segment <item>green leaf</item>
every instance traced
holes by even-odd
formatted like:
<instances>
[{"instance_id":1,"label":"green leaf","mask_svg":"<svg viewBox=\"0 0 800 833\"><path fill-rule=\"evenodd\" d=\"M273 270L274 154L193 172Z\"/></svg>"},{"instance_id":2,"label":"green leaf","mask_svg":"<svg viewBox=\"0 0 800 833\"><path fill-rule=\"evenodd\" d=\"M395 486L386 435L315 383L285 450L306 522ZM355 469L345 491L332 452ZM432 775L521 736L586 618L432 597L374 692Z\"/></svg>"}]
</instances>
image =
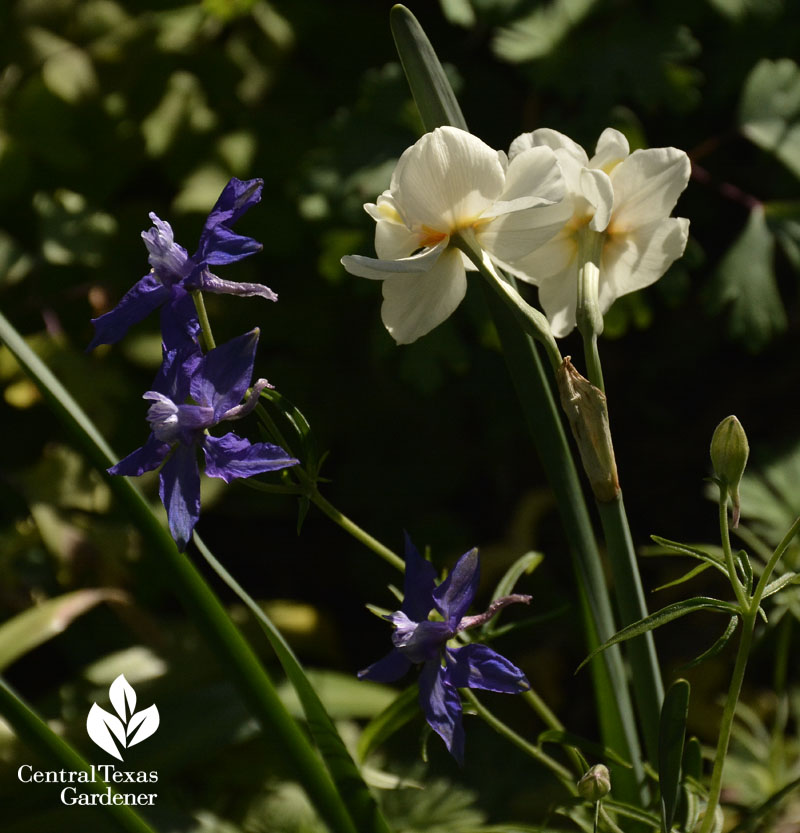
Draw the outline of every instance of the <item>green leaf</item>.
<instances>
[{"instance_id":1,"label":"green leaf","mask_svg":"<svg viewBox=\"0 0 800 833\"><path fill-rule=\"evenodd\" d=\"M743 580L746 591L748 595L752 593L753 587L753 570L748 554L743 550L739 550L736 554L734 560L740 574Z\"/></svg>"},{"instance_id":2,"label":"green leaf","mask_svg":"<svg viewBox=\"0 0 800 833\"><path fill-rule=\"evenodd\" d=\"M738 626L739 616L732 616L724 632L714 644L706 651L681 667L681 671L697 666L719 654L725 647Z\"/></svg>"},{"instance_id":3,"label":"green leaf","mask_svg":"<svg viewBox=\"0 0 800 833\"><path fill-rule=\"evenodd\" d=\"M390 24L398 54L426 131L430 131L440 126L450 125L466 131L467 125L452 88L431 44L414 15L405 7L398 4L393 7L390 14Z\"/></svg>"},{"instance_id":4,"label":"green leaf","mask_svg":"<svg viewBox=\"0 0 800 833\"><path fill-rule=\"evenodd\" d=\"M327 711L292 650L272 621L217 559L196 534L193 541L207 562L217 574L240 598L259 622L300 701L310 731L357 829L374 831L378 833L391 833L377 805Z\"/></svg>"},{"instance_id":5,"label":"green leaf","mask_svg":"<svg viewBox=\"0 0 800 833\"><path fill-rule=\"evenodd\" d=\"M650 535L651 539L661 546L666 552L660 551L655 552L653 551L643 553L646 555L658 555L671 554L688 556L695 558L715 567L727 576L727 569L722 555L717 555L704 549L688 544L684 544L666 539L656 535Z\"/></svg>"},{"instance_id":6,"label":"green leaf","mask_svg":"<svg viewBox=\"0 0 800 833\"><path fill-rule=\"evenodd\" d=\"M788 572L768 584L765 589L762 598L765 598L778 592L789 584L795 584L800 583L800 576L794 572Z\"/></svg>"},{"instance_id":7,"label":"green leaf","mask_svg":"<svg viewBox=\"0 0 800 833\"><path fill-rule=\"evenodd\" d=\"M586 753L599 760L606 760L630 769L633 765L612 749L567 731L552 729L541 732L537 739L537 744L549 743L556 743L562 746L576 748L582 753Z\"/></svg>"},{"instance_id":8,"label":"green leaf","mask_svg":"<svg viewBox=\"0 0 800 833\"><path fill-rule=\"evenodd\" d=\"M782 800L796 791L800 785L800 776L785 785L773 794L765 801L760 805L748 813L744 820L731 830L731 833L748 833L762 829L759 825L765 816L778 805Z\"/></svg>"},{"instance_id":9,"label":"green leaf","mask_svg":"<svg viewBox=\"0 0 800 833\"><path fill-rule=\"evenodd\" d=\"M712 565L706 563L704 564L700 564L678 578L657 587L654 592L659 591L680 585L700 574L706 570Z\"/></svg>"},{"instance_id":10,"label":"green leaf","mask_svg":"<svg viewBox=\"0 0 800 833\"><path fill-rule=\"evenodd\" d=\"M738 615L739 610L734 604L707 597L695 597L668 606L620 630L610 639L590 653L576 669L576 673L602 651L615 644L628 640L659 627L669 622L693 612L704 610L718 612L725 612Z\"/></svg>"},{"instance_id":11,"label":"green leaf","mask_svg":"<svg viewBox=\"0 0 800 833\"><path fill-rule=\"evenodd\" d=\"M414 684L403 691L396 698L385 710L371 720L366 726L360 736L357 749L357 757L362 763L379 746L411 720L420 713L418 693L418 686Z\"/></svg>"},{"instance_id":12,"label":"green leaf","mask_svg":"<svg viewBox=\"0 0 800 833\"><path fill-rule=\"evenodd\" d=\"M84 589L65 594L36 605L18 614L0 625L0 672L13 662L51 638L61 633L78 617L99 603L105 601L119 603L128 602L127 596L119 591L111 589Z\"/></svg>"},{"instance_id":13,"label":"green leaf","mask_svg":"<svg viewBox=\"0 0 800 833\"><path fill-rule=\"evenodd\" d=\"M764 59L758 62L745 81L739 111L739 122L743 134L764 150L774 153L796 176L800 177L800 67L790 58L775 60Z\"/></svg>"},{"instance_id":14,"label":"green leaf","mask_svg":"<svg viewBox=\"0 0 800 833\"><path fill-rule=\"evenodd\" d=\"M699 739L693 736L686 742L682 766L685 777L693 779L699 782L702 776L702 748Z\"/></svg>"},{"instance_id":15,"label":"green leaf","mask_svg":"<svg viewBox=\"0 0 800 833\"><path fill-rule=\"evenodd\" d=\"M649 826L654 829L658 829L659 825L659 821L656 815L643 810L629 804L609 799L605 799L602 804L606 809L614 811L617 814Z\"/></svg>"},{"instance_id":16,"label":"green leaf","mask_svg":"<svg viewBox=\"0 0 800 833\"><path fill-rule=\"evenodd\" d=\"M690 686L687 680L678 679L668 689L662 707L659 726L659 784L661 795L661 807L662 833L669 833L674 819L679 795L681 766L684 750L686 723L690 692Z\"/></svg>"},{"instance_id":17,"label":"green leaf","mask_svg":"<svg viewBox=\"0 0 800 833\"><path fill-rule=\"evenodd\" d=\"M754 353L762 349L772 338L786 329L787 324L785 311L778 290L773 268L774 239L767 225L763 206L759 205L752 209L742 232L721 260L711 284L712 309L717 312L727 307L729 316L728 327L730 335Z\"/></svg>"}]
</instances>

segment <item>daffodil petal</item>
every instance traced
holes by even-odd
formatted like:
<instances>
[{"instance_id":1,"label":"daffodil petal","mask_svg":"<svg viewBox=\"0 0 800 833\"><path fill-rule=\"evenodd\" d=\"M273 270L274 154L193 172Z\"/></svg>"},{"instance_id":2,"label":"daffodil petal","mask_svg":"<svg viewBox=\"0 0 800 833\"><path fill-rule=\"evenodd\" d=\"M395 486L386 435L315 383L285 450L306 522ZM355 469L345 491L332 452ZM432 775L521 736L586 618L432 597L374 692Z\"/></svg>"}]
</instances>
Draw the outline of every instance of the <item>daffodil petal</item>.
<instances>
[{"instance_id":1,"label":"daffodil petal","mask_svg":"<svg viewBox=\"0 0 800 833\"><path fill-rule=\"evenodd\" d=\"M683 254L688 237L689 221L684 218L664 218L646 226L637 228L627 234L610 237L605 246L601 271L601 287L599 301L604 313L616 298L650 285L660 278L673 262Z\"/></svg>"},{"instance_id":2,"label":"daffodil petal","mask_svg":"<svg viewBox=\"0 0 800 833\"><path fill-rule=\"evenodd\" d=\"M576 325L577 286L578 278L576 264L572 263L562 272L539 282L539 300L547 316L553 335L557 338L561 338L569 334Z\"/></svg>"},{"instance_id":3,"label":"daffodil petal","mask_svg":"<svg viewBox=\"0 0 800 833\"><path fill-rule=\"evenodd\" d=\"M518 154L529 148L545 146L557 150L563 150L581 166L588 165L588 156L582 147L564 134L549 128L541 128L529 133L522 134L513 141L509 150L509 159L513 160Z\"/></svg>"},{"instance_id":4,"label":"daffodil petal","mask_svg":"<svg viewBox=\"0 0 800 833\"><path fill-rule=\"evenodd\" d=\"M425 250L413 256L396 259L379 259L358 255L345 256L341 259L341 263L348 272L356 276L377 280L385 280L394 276L412 276L418 274L423 274L433 269L440 257L447 247L449 240L445 239L436 246Z\"/></svg>"},{"instance_id":5,"label":"daffodil petal","mask_svg":"<svg viewBox=\"0 0 800 833\"><path fill-rule=\"evenodd\" d=\"M532 208L498 216L476 228L476 238L481 246L498 264L515 272L519 262L550 240L563 229L565 223L573 213L571 204L565 202L539 208Z\"/></svg>"},{"instance_id":6,"label":"daffodil petal","mask_svg":"<svg viewBox=\"0 0 800 833\"><path fill-rule=\"evenodd\" d=\"M453 127L441 127L425 135L403 154L396 170L392 190L398 205L402 205L406 218L413 218L414 225L419 224L435 231L448 233L474 222L502 193L505 178L503 166L496 152L475 136Z\"/></svg>"},{"instance_id":7,"label":"daffodil petal","mask_svg":"<svg viewBox=\"0 0 800 833\"><path fill-rule=\"evenodd\" d=\"M612 128L606 128L600 136L597 143L594 156L590 159L588 164L590 168L603 170L607 174L630 154L629 144L625 136L619 131Z\"/></svg>"},{"instance_id":8,"label":"daffodil petal","mask_svg":"<svg viewBox=\"0 0 800 833\"><path fill-rule=\"evenodd\" d=\"M511 264L506 264L505 268L517 277L535 285L539 285L544 281L560 275L570 268L577 271L577 257L578 249L575 237L568 230L563 230L549 241L525 257Z\"/></svg>"},{"instance_id":9,"label":"daffodil petal","mask_svg":"<svg viewBox=\"0 0 800 833\"><path fill-rule=\"evenodd\" d=\"M498 216L514 211L554 204L561 201L565 194L565 183L556 155L552 149L543 146L529 148L517 154L509 164L506 173L506 182L504 191L492 207L481 216L485 219Z\"/></svg>"},{"instance_id":10,"label":"daffodil petal","mask_svg":"<svg viewBox=\"0 0 800 833\"><path fill-rule=\"evenodd\" d=\"M581 194L591 207L593 215L588 227L594 231L604 231L608 225L611 217L615 199L614 188L608 175L602 171L584 167L580 172L579 183Z\"/></svg>"},{"instance_id":11,"label":"daffodil petal","mask_svg":"<svg viewBox=\"0 0 800 833\"><path fill-rule=\"evenodd\" d=\"M674 207L680 194L687 186L691 169L688 157L684 151L669 147L637 150L615 168L611 174L615 197L615 211L609 228L615 232L625 232L668 216Z\"/></svg>"},{"instance_id":12,"label":"daffodil petal","mask_svg":"<svg viewBox=\"0 0 800 833\"><path fill-rule=\"evenodd\" d=\"M459 250L451 249L440 256L430 271L400 275L383 283L383 302L381 314L384 325L398 344L408 344L431 331L449 317L462 301L466 291L466 277Z\"/></svg>"}]
</instances>

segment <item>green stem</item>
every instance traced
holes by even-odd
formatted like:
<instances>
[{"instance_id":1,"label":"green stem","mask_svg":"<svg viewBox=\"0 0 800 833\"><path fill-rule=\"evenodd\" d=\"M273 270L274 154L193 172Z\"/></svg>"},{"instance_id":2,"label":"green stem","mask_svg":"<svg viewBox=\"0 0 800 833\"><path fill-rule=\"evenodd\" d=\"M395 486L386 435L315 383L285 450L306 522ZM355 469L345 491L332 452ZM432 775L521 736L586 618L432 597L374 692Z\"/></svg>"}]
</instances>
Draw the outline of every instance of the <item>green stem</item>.
<instances>
[{"instance_id":1,"label":"green stem","mask_svg":"<svg viewBox=\"0 0 800 833\"><path fill-rule=\"evenodd\" d=\"M557 777L572 796L577 796L577 787L569 770L546 753L526 740L498 718L481 703L470 689L461 689L461 693L465 698L475 709L478 715L493 729L535 760L547 768Z\"/></svg>"},{"instance_id":2,"label":"green stem","mask_svg":"<svg viewBox=\"0 0 800 833\"><path fill-rule=\"evenodd\" d=\"M66 770L92 772L91 765L62 738L53 732L41 718L0 677L0 712L14 730L18 737L44 758L55 762ZM101 806L119 830L129 833L154 833L154 829L132 809L126 805L111 804ZM85 782L86 789L102 795L106 795L109 785L98 777L97 780ZM116 792L112 787L112 794Z\"/></svg>"},{"instance_id":3,"label":"green stem","mask_svg":"<svg viewBox=\"0 0 800 833\"><path fill-rule=\"evenodd\" d=\"M731 734L736 708L741 690L751 645L757 613L749 612L742 617L743 626L734 668L724 707L720 726L708 799L700 833L710 833L714 826L714 819L719 802L721 792L723 771Z\"/></svg>"},{"instance_id":4,"label":"green stem","mask_svg":"<svg viewBox=\"0 0 800 833\"><path fill-rule=\"evenodd\" d=\"M261 724L265 734L277 739L281 744L294 771L321 815L333 830L339 833L355 833L355 827L327 771L306 737L284 707L269 677L249 645L237 629L219 600L187 557L179 551L143 496L128 478L105 475L111 491L124 506L148 543L148 552L158 559L159 569L165 572L167 584L173 587L220 661L239 689L245 701ZM60 382L33 352L5 317L0 314L0 337L35 384L51 409L70 432L93 464L103 473L117 459L94 425Z\"/></svg>"},{"instance_id":5,"label":"green stem","mask_svg":"<svg viewBox=\"0 0 800 833\"><path fill-rule=\"evenodd\" d=\"M195 290L191 292L195 307L197 312L206 353L217 346L215 341L205 306L203 296L201 290Z\"/></svg>"},{"instance_id":6,"label":"green stem","mask_svg":"<svg viewBox=\"0 0 800 833\"><path fill-rule=\"evenodd\" d=\"M614 500L606 502L597 501L597 505L605 537L615 585L615 595L623 627L645 618L648 613L632 539L621 493ZM652 632L648 632L628 641L628 651L630 660L634 695L640 719L645 746L650 761L658 761L658 739L660 712L664 697L664 690Z\"/></svg>"},{"instance_id":7,"label":"green stem","mask_svg":"<svg viewBox=\"0 0 800 833\"><path fill-rule=\"evenodd\" d=\"M405 561L364 530L348 517L342 513L320 494L316 487L312 485L306 493L309 499L327 516L349 534L380 557L389 564L402 572L405 570Z\"/></svg>"},{"instance_id":8,"label":"green stem","mask_svg":"<svg viewBox=\"0 0 800 833\"><path fill-rule=\"evenodd\" d=\"M778 562L785 552L793 539L800 529L800 518L797 518L792 525L783 538L767 563L763 572L760 577L753 595L752 603L756 610L760 603L764 592L774 570Z\"/></svg>"},{"instance_id":9,"label":"green stem","mask_svg":"<svg viewBox=\"0 0 800 833\"><path fill-rule=\"evenodd\" d=\"M719 517L720 536L729 579L738 603L744 611L749 605L744 589L737 573L731 548L727 506L728 502L728 489L720 485Z\"/></svg>"},{"instance_id":10,"label":"green stem","mask_svg":"<svg viewBox=\"0 0 800 833\"><path fill-rule=\"evenodd\" d=\"M554 713L550 709L545 702L532 687L525 692L521 696L540 718L548 728L558 731L564 731L565 727ZM580 758L575 749L567 746L566 750L574 770L580 777L583 773L583 765Z\"/></svg>"}]
</instances>

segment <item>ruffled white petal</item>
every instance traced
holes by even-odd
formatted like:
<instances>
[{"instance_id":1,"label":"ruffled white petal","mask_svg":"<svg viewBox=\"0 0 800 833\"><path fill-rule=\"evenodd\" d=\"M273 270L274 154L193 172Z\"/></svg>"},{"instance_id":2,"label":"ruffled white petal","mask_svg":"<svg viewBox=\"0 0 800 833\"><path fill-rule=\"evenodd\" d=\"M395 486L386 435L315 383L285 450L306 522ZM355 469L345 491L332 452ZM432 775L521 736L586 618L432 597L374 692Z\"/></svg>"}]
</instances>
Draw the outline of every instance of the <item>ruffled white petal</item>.
<instances>
[{"instance_id":1,"label":"ruffled white petal","mask_svg":"<svg viewBox=\"0 0 800 833\"><path fill-rule=\"evenodd\" d=\"M630 154L629 144L625 136L619 131L612 128L606 128L598 139L594 155L588 163L589 167L602 170L607 174Z\"/></svg>"},{"instance_id":2,"label":"ruffled white petal","mask_svg":"<svg viewBox=\"0 0 800 833\"><path fill-rule=\"evenodd\" d=\"M453 127L441 127L425 135L404 153L396 171L392 190L397 203L402 209L407 222L415 226L419 224L439 232L449 233L476 220L502 193L505 178L503 166L496 152L475 136Z\"/></svg>"},{"instance_id":3,"label":"ruffled white petal","mask_svg":"<svg viewBox=\"0 0 800 833\"><path fill-rule=\"evenodd\" d=\"M602 260L600 303L604 313L616 298L650 285L660 278L673 262L683 254L688 237L689 221L684 218L663 218L645 226L637 228L627 234L611 236L605 246Z\"/></svg>"},{"instance_id":4,"label":"ruffled white petal","mask_svg":"<svg viewBox=\"0 0 800 833\"><path fill-rule=\"evenodd\" d=\"M466 277L459 250L449 249L439 258L434 267L427 272L398 276L383 283L383 302L381 314L384 325L398 344L408 344L431 331L449 317L461 302L466 292Z\"/></svg>"},{"instance_id":5,"label":"ruffled white petal","mask_svg":"<svg viewBox=\"0 0 800 833\"><path fill-rule=\"evenodd\" d=\"M588 156L582 147L564 134L549 128L541 128L532 132L523 134L517 137L512 143L509 150L509 158L513 160L516 155L531 147L545 146L557 150L563 150L581 166L588 165Z\"/></svg>"},{"instance_id":6,"label":"ruffled white petal","mask_svg":"<svg viewBox=\"0 0 800 833\"><path fill-rule=\"evenodd\" d=\"M561 338L569 334L576 325L577 283L578 279L576 266L573 262L567 269L539 283L539 300L547 316L553 335L557 338Z\"/></svg>"},{"instance_id":7,"label":"ruffled white petal","mask_svg":"<svg viewBox=\"0 0 800 833\"><path fill-rule=\"evenodd\" d=\"M483 213L482 218L489 218L514 211L553 204L562 200L565 194L565 183L556 155L552 149L545 147L532 147L517 154L508 165L504 191L493 206Z\"/></svg>"},{"instance_id":8,"label":"ruffled white petal","mask_svg":"<svg viewBox=\"0 0 800 833\"><path fill-rule=\"evenodd\" d=\"M384 280L396 276L407 276L427 272L433 269L450 242L447 238L435 246L410 257L388 260L371 258L359 255L346 256L341 259L341 263L348 272L356 276L376 280Z\"/></svg>"},{"instance_id":9,"label":"ruffled white petal","mask_svg":"<svg viewBox=\"0 0 800 833\"><path fill-rule=\"evenodd\" d=\"M577 270L577 263L578 247L575 238L569 231L562 229L555 237L523 258L516 260L512 263L499 264L517 277L529 283L537 285L564 272L569 269Z\"/></svg>"},{"instance_id":10,"label":"ruffled white petal","mask_svg":"<svg viewBox=\"0 0 800 833\"><path fill-rule=\"evenodd\" d=\"M685 152L674 148L654 148L645 150L637 150L615 168L611 174L615 197L615 208L609 230L619 233L645 225L668 216L674 207L681 192L686 188L690 174L690 162Z\"/></svg>"},{"instance_id":11,"label":"ruffled white petal","mask_svg":"<svg viewBox=\"0 0 800 833\"><path fill-rule=\"evenodd\" d=\"M517 264L550 240L563 229L566 221L572 216L572 205L565 202L539 208L532 208L501 215L475 227L475 235L479 244L497 264L514 272L519 268Z\"/></svg>"}]
</instances>

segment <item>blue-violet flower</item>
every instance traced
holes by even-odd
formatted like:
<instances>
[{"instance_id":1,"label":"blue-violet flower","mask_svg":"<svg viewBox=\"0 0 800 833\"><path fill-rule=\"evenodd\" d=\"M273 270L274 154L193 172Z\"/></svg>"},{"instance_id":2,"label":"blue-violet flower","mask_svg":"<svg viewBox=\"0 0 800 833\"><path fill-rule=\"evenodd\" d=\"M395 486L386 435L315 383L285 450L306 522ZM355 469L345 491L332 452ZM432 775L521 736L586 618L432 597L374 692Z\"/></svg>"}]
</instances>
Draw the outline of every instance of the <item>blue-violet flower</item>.
<instances>
[{"instance_id":1,"label":"blue-violet flower","mask_svg":"<svg viewBox=\"0 0 800 833\"><path fill-rule=\"evenodd\" d=\"M239 419L251 411L257 403L259 392L270 385L265 379L257 379L247 400L241 403L251 381L259 331L255 329L202 355L199 350L186 347L164 352L164 362L151 390L142 396L151 402L147 415L152 432L145 444L108 470L111 474L137 476L160 467L160 496L167 512L170 531L180 550L185 549L200 512L200 477L198 450L202 448L205 459L205 473L226 482L291 466L299 463L279 446L264 442L252 443L232 432L217 438L209 434L208 429L224 421Z\"/></svg>"},{"instance_id":2,"label":"blue-violet flower","mask_svg":"<svg viewBox=\"0 0 800 833\"><path fill-rule=\"evenodd\" d=\"M259 179L243 180L232 178L225 187L205 222L197 250L192 256L176 242L170 224L151 212L149 216L154 226L141 234L149 253L150 272L138 281L123 297L115 308L93 320L95 335L88 349L104 344L113 344L120 340L130 327L160 307L162 338L167 349L176 348L187 341L196 341L199 325L190 292L195 290L277 300L276 293L261 284L237 282L219 279L209 268L240 260L261 250L261 244L251 238L234 233L230 228L249 208L260 200L263 181Z\"/></svg>"},{"instance_id":3,"label":"blue-violet flower","mask_svg":"<svg viewBox=\"0 0 800 833\"><path fill-rule=\"evenodd\" d=\"M529 683L521 670L486 645L474 642L458 647L449 647L448 642L460 632L485 623L503 607L514 602L529 603L531 596L516 594L496 599L485 613L473 616L464 616L477 591L479 572L478 550L474 548L463 555L445 580L436 586L434 565L422 558L407 536L405 552L404 598L400 610L384 617L396 627L392 635L393 650L379 661L359 672L359 677L390 683L404 675L412 665L422 663L419 685L419 699L428 724L444 741L448 749L460 764L464 761L464 737L461 700L457 690L464 687L509 693L521 693L529 688ZM429 614L435 609L442 620L429 620Z\"/></svg>"}]
</instances>

